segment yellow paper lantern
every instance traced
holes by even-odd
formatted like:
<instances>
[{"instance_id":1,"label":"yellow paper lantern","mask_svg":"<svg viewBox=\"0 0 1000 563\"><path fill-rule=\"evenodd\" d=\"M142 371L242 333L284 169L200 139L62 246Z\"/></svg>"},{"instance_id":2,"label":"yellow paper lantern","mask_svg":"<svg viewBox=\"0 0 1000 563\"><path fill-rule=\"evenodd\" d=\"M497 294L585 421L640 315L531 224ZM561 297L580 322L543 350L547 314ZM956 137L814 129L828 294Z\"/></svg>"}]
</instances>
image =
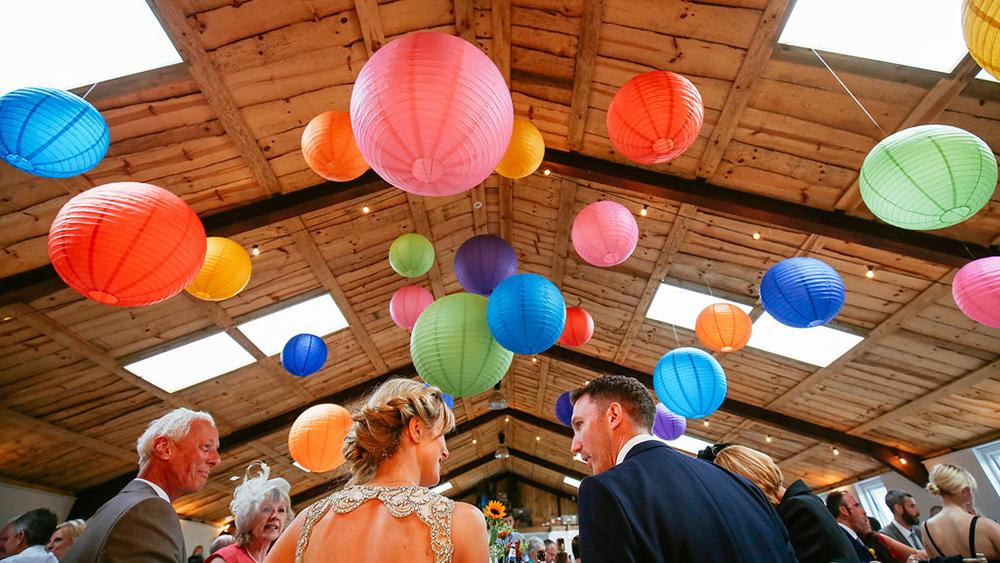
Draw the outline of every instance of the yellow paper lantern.
<instances>
[{"instance_id":1,"label":"yellow paper lantern","mask_svg":"<svg viewBox=\"0 0 1000 563\"><path fill-rule=\"evenodd\" d=\"M252 269L250 257L241 245L229 239L221 237L208 237L205 260L196 278L186 287L186 291L197 298L210 301L218 301L230 298L242 291L249 281Z\"/></svg>"},{"instance_id":2,"label":"yellow paper lantern","mask_svg":"<svg viewBox=\"0 0 1000 563\"><path fill-rule=\"evenodd\" d=\"M497 167L496 172L502 176L511 179L518 179L531 175L540 165L544 156L545 147L543 138L540 132L530 121L522 119L515 119L510 143L506 152Z\"/></svg>"},{"instance_id":3,"label":"yellow paper lantern","mask_svg":"<svg viewBox=\"0 0 1000 563\"><path fill-rule=\"evenodd\" d=\"M312 472L323 472L332 470L344 463L343 446L344 441L353 424L351 414L343 407L333 404L320 404L305 410L294 422L289 433L288 440L289 453L298 464Z\"/></svg>"},{"instance_id":4,"label":"yellow paper lantern","mask_svg":"<svg viewBox=\"0 0 1000 563\"><path fill-rule=\"evenodd\" d=\"M1000 79L1000 0L964 0L963 5L963 30L968 49L975 61L995 78Z\"/></svg>"}]
</instances>

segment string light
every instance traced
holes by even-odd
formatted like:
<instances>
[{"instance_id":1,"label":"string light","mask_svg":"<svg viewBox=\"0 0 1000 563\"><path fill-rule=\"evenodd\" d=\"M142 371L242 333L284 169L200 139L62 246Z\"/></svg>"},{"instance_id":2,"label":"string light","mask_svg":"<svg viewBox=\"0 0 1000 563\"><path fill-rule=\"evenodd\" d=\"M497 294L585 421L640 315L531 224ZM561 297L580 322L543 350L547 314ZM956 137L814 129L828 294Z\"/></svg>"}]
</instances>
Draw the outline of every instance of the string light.
<instances>
[{"instance_id":1,"label":"string light","mask_svg":"<svg viewBox=\"0 0 1000 563\"><path fill-rule=\"evenodd\" d=\"M536 441L540 441L541 439L541 437L540 436L536 436Z\"/></svg>"},{"instance_id":2,"label":"string light","mask_svg":"<svg viewBox=\"0 0 1000 563\"><path fill-rule=\"evenodd\" d=\"M866 271L865 275L868 279L872 279L876 276L875 275L874 267L869 265L870 266L866 266Z\"/></svg>"},{"instance_id":3,"label":"string light","mask_svg":"<svg viewBox=\"0 0 1000 563\"><path fill-rule=\"evenodd\" d=\"M754 233L753 231L752 238L755 240L759 240L761 239L761 235L760 232L755 231Z\"/></svg>"},{"instance_id":4,"label":"string light","mask_svg":"<svg viewBox=\"0 0 1000 563\"><path fill-rule=\"evenodd\" d=\"M507 423L511 422L510 421L510 417L509 416L505 416L504 422Z\"/></svg>"},{"instance_id":5,"label":"string light","mask_svg":"<svg viewBox=\"0 0 1000 563\"><path fill-rule=\"evenodd\" d=\"M544 169L543 171L543 175L545 176L549 176L551 174L551 170L549 169Z\"/></svg>"},{"instance_id":6,"label":"string light","mask_svg":"<svg viewBox=\"0 0 1000 563\"><path fill-rule=\"evenodd\" d=\"M705 420L703 423L704 427L708 427L709 425L709 421Z\"/></svg>"},{"instance_id":7,"label":"string light","mask_svg":"<svg viewBox=\"0 0 1000 563\"><path fill-rule=\"evenodd\" d=\"M838 448L837 447L833 447L833 450L832 448L833 455L838 456L840 455L840 452Z\"/></svg>"},{"instance_id":8,"label":"string light","mask_svg":"<svg viewBox=\"0 0 1000 563\"><path fill-rule=\"evenodd\" d=\"M370 212L370 208L368 206L364 206L362 209L362 211L364 214L368 214Z\"/></svg>"},{"instance_id":9,"label":"string light","mask_svg":"<svg viewBox=\"0 0 1000 563\"><path fill-rule=\"evenodd\" d=\"M260 252L260 248L258 244L254 244L252 247L251 254L254 256L259 256L261 251Z\"/></svg>"},{"instance_id":10,"label":"string light","mask_svg":"<svg viewBox=\"0 0 1000 563\"><path fill-rule=\"evenodd\" d=\"M647 205L643 205L642 209L640 211L640 215L644 217L647 216L648 211L648 207Z\"/></svg>"},{"instance_id":11,"label":"string light","mask_svg":"<svg viewBox=\"0 0 1000 563\"><path fill-rule=\"evenodd\" d=\"M474 445L478 444L478 440L474 438L473 440L472 438L472 444Z\"/></svg>"},{"instance_id":12,"label":"string light","mask_svg":"<svg viewBox=\"0 0 1000 563\"><path fill-rule=\"evenodd\" d=\"M906 458L902 456L898 456L898 460L900 464L905 465L908 463Z\"/></svg>"},{"instance_id":13,"label":"string light","mask_svg":"<svg viewBox=\"0 0 1000 563\"><path fill-rule=\"evenodd\" d=\"M537 363L537 357L532 357L531 359L532 363Z\"/></svg>"},{"instance_id":14,"label":"string light","mask_svg":"<svg viewBox=\"0 0 1000 563\"><path fill-rule=\"evenodd\" d=\"M766 435L765 440L767 443L771 443L773 440L773 439L770 435Z\"/></svg>"}]
</instances>

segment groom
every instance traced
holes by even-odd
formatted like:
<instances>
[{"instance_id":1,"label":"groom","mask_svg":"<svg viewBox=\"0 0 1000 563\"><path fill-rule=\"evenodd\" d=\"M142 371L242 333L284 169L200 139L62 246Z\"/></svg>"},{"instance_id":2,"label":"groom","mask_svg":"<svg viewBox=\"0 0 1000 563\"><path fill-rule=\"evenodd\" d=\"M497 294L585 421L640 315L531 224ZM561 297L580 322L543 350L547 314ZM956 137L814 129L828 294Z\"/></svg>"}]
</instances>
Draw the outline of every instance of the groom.
<instances>
[{"instance_id":1,"label":"groom","mask_svg":"<svg viewBox=\"0 0 1000 563\"><path fill-rule=\"evenodd\" d=\"M571 395L574 404L572 453L581 455L595 475L582 480L578 496L581 557L586 563L659 562L684 563L796 563L796 559L783 524L763 493L749 482L712 463L686 457L650 435L656 409L648 390L634 378L609 374L595 379Z\"/></svg>"}]
</instances>

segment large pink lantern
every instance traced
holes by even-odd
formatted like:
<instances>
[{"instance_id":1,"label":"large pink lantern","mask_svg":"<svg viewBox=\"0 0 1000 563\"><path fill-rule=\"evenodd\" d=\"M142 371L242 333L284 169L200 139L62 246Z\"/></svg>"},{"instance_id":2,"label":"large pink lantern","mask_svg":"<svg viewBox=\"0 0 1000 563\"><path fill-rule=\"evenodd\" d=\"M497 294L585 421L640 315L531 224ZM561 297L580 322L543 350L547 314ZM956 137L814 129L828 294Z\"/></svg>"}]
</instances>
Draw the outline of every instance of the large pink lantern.
<instances>
[{"instance_id":1,"label":"large pink lantern","mask_svg":"<svg viewBox=\"0 0 1000 563\"><path fill-rule=\"evenodd\" d=\"M621 204L610 201L598 201L587 206L578 214L573 223L571 235L574 249L587 262L598 267L607 267L619 264L629 258L636 247L639 233L637 222L631 212Z\"/></svg>"},{"instance_id":2,"label":"large pink lantern","mask_svg":"<svg viewBox=\"0 0 1000 563\"><path fill-rule=\"evenodd\" d=\"M354 85L350 106L351 121L358 147L365 159L384 180L408 192L429 196L446 196L464 192L479 184L494 171L507 149L513 130L513 109L511 96L503 77L492 61L475 46L455 36L434 32L417 32L388 43L373 55L361 70Z\"/></svg>"},{"instance_id":3,"label":"large pink lantern","mask_svg":"<svg viewBox=\"0 0 1000 563\"><path fill-rule=\"evenodd\" d=\"M1000 257L994 256L975 260L963 266L955 276L952 287L954 301L962 312L974 321L993 328L1000 328Z\"/></svg>"},{"instance_id":4,"label":"large pink lantern","mask_svg":"<svg viewBox=\"0 0 1000 563\"><path fill-rule=\"evenodd\" d=\"M400 288L392 296L389 307L391 319L399 326L407 330L412 330L419 316L434 300L433 294L421 286L409 285Z\"/></svg>"}]
</instances>

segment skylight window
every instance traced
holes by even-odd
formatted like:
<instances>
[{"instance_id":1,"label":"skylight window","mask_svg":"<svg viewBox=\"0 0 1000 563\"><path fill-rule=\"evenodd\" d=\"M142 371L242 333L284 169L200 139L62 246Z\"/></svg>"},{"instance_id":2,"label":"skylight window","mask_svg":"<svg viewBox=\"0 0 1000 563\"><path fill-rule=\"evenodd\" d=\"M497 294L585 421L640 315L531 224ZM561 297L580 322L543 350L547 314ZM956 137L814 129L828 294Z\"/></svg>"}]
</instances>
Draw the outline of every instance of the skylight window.
<instances>
[{"instance_id":1,"label":"skylight window","mask_svg":"<svg viewBox=\"0 0 1000 563\"><path fill-rule=\"evenodd\" d=\"M164 390L172 393L253 363L255 359L233 339L226 333L220 332L162 352L150 357L124 366L125 369Z\"/></svg>"},{"instance_id":2,"label":"skylight window","mask_svg":"<svg viewBox=\"0 0 1000 563\"><path fill-rule=\"evenodd\" d=\"M780 323L765 312L754 323L751 337L747 346L825 368L864 339L863 337L826 326L820 326L804 329L789 327Z\"/></svg>"},{"instance_id":3,"label":"skylight window","mask_svg":"<svg viewBox=\"0 0 1000 563\"><path fill-rule=\"evenodd\" d=\"M431 491L438 494L442 494L447 491L453 488L453 484L449 481L447 481L432 488L431 487Z\"/></svg>"},{"instance_id":4,"label":"skylight window","mask_svg":"<svg viewBox=\"0 0 1000 563\"><path fill-rule=\"evenodd\" d=\"M236 326L243 333L261 350L269 356L279 353L290 338L298 334L309 333L322 337L349 326L330 294L326 293L267 314Z\"/></svg>"},{"instance_id":5,"label":"skylight window","mask_svg":"<svg viewBox=\"0 0 1000 563\"><path fill-rule=\"evenodd\" d=\"M0 94L22 87L41 86L70 89L181 62L181 58L144 0L31 0L27 1L8 1L3 3L3 16L0 20L0 52L6 53L0 78Z\"/></svg>"},{"instance_id":6,"label":"skylight window","mask_svg":"<svg viewBox=\"0 0 1000 563\"><path fill-rule=\"evenodd\" d=\"M779 39L780 43L947 73L952 71L967 51L962 32L960 0L797 0Z\"/></svg>"},{"instance_id":7,"label":"skylight window","mask_svg":"<svg viewBox=\"0 0 1000 563\"><path fill-rule=\"evenodd\" d=\"M695 329L696 320L701 311L710 305L720 303L728 303L736 306L748 314L752 310L752 306L690 290L663 282L659 287L647 312L647 318L671 324L691 330Z\"/></svg>"},{"instance_id":8,"label":"skylight window","mask_svg":"<svg viewBox=\"0 0 1000 563\"><path fill-rule=\"evenodd\" d=\"M697 455L698 452L707 447L713 445L706 441L684 434L674 440L665 442L674 448L693 455Z\"/></svg>"},{"instance_id":9,"label":"skylight window","mask_svg":"<svg viewBox=\"0 0 1000 563\"><path fill-rule=\"evenodd\" d=\"M568 476L564 476L563 483L571 486L577 488L579 488L581 484L581 480L575 479Z\"/></svg>"}]
</instances>

